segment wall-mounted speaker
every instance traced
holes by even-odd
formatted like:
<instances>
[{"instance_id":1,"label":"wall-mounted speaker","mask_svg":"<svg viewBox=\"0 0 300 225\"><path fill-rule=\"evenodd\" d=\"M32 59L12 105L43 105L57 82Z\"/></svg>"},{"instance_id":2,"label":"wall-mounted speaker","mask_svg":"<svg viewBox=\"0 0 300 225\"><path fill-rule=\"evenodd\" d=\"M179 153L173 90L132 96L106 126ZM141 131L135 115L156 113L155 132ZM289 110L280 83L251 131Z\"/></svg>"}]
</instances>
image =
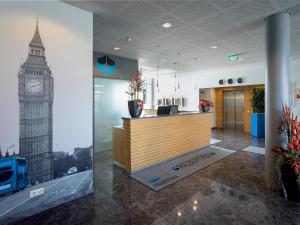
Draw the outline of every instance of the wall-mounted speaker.
<instances>
[{"instance_id":1,"label":"wall-mounted speaker","mask_svg":"<svg viewBox=\"0 0 300 225\"><path fill-rule=\"evenodd\" d=\"M238 78L237 79L237 83L240 83L238 84L243 83L243 79L244 78L240 77Z\"/></svg>"},{"instance_id":2,"label":"wall-mounted speaker","mask_svg":"<svg viewBox=\"0 0 300 225\"><path fill-rule=\"evenodd\" d=\"M219 80L219 85L223 85L224 84L224 80L222 79Z\"/></svg>"},{"instance_id":3,"label":"wall-mounted speaker","mask_svg":"<svg viewBox=\"0 0 300 225\"><path fill-rule=\"evenodd\" d=\"M230 78L230 80L229 78L227 82L229 83L227 84L233 84L234 83L234 79Z\"/></svg>"}]
</instances>

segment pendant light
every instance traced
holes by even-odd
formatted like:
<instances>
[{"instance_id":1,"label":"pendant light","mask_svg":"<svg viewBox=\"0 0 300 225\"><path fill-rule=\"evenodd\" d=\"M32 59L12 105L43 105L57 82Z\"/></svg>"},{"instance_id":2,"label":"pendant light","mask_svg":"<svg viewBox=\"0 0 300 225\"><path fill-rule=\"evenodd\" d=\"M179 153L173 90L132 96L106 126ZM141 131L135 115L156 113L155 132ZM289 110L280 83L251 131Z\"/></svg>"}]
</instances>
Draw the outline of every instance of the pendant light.
<instances>
[{"instance_id":1,"label":"pendant light","mask_svg":"<svg viewBox=\"0 0 300 225\"><path fill-rule=\"evenodd\" d=\"M156 54L157 54L157 65L156 69L157 75L157 84L156 82L157 92L161 91L159 89L159 67L160 69L159 62L159 49L158 48L161 46L157 45L155 46L157 49Z\"/></svg>"},{"instance_id":2,"label":"pendant light","mask_svg":"<svg viewBox=\"0 0 300 225\"><path fill-rule=\"evenodd\" d=\"M176 63L177 69L176 67L177 73L177 88L180 89L181 88L180 85L180 79L179 66L179 62ZM178 52L177 54L179 58L181 54L181 53L182 52Z\"/></svg>"},{"instance_id":3,"label":"pendant light","mask_svg":"<svg viewBox=\"0 0 300 225\"><path fill-rule=\"evenodd\" d=\"M197 88L197 84L196 86L197 80L196 82L197 78L196 80L197 76L195 75L198 73L197 60L196 56L194 59L195 66L194 64L195 69L194 78L194 89L196 92Z\"/></svg>"},{"instance_id":4,"label":"pendant light","mask_svg":"<svg viewBox=\"0 0 300 225\"><path fill-rule=\"evenodd\" d=\"M174 85L175 83L174 88L175 93L177 90L176 86L177 78L176 80L177 76L177 62L175 62L174 65L175 69L173 70L175 71L174 76Z\"/></svg>"},{"instance_id":5,"label":"pendant light","mask_svg":"<svg viewBox=\"0 0 300 225\"><path fill-rule=\"evenodd\" d=\"M178 83L178 89L180 89L180 77L179 66L179 62L177 65L178 70L177 68Z\"/></svg>"},{"instance_id":6,"label":"pendant light","mask_svg":"<svg viewBox=\"0 0 300 225\"><path fill-rule=\"evenodd\" d=\"M159 65L157 65L157 71L156 69L157 73L157 84L156 85L158 93L160 91L159 88Z\"/></svg>"},{"instance_id":7,"label":"pendant light","mask_svg":"<svg viewBox=\"0 0 300 225\"><path fill-rule=\"evenodd\" d=\"M176 92L177 91L176 84L176 74L174 77L175 79L175 83L174 81L175 85L174 91Z\"/></svg>"}]
</instances>

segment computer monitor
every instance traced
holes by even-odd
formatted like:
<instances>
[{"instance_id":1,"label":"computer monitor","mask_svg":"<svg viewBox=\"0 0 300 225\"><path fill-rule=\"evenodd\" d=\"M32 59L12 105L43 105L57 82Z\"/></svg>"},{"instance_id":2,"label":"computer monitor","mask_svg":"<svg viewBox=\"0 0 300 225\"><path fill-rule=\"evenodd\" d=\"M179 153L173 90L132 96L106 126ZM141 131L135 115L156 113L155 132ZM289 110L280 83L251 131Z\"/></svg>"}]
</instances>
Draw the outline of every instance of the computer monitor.
<instances>
[{"instance_id":1,"label":"computer monitor","mask_svg":"<svg viewBox=\"0 0 300 225\"><path fill-rule=\"evenodd\" d=\"M178 112L178 105L172 105L168 106L159 106L157 111L157 115L170 115L177 114Z\"/></svg>"}]
</instances>

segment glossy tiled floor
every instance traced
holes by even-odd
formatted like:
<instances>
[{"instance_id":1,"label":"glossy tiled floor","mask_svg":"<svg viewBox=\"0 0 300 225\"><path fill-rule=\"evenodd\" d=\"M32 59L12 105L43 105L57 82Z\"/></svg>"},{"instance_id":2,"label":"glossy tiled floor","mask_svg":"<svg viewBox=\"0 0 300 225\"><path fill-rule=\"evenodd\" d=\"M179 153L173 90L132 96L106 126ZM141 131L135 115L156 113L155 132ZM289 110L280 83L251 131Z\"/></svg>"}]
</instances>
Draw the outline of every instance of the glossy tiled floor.
<instances>
[{"instance_id":1,"label":"glossy tiled floor","mask_svg":"<svg viewBox=\"0 0 300 225\"><path fill-rule=\"evenodd\" d=\"M244 225L257 224L274 224L278 225L291 224L300 224L300 206L280 198L278 193L273 193L264 188L264 156L257 154L240 150L250 145L264 147L264 140L255 138L241 132L213 130L213 138L224 140L216 146L237 150L237 152L224 159L201 170L170 186L158 192L154 192L141 184L130 178L120 169L113 167L111 157L111 151L95 155L94 175L95 189L94 194L21 221L19 224L41 225L46 224L66 225L71 224L102 225L118 224L127 225L131 224L138 225L150 224L157 225L169 225L182 224L186 225L223 224L229 225L238 224Z\"/></svg>"}]
</instances>

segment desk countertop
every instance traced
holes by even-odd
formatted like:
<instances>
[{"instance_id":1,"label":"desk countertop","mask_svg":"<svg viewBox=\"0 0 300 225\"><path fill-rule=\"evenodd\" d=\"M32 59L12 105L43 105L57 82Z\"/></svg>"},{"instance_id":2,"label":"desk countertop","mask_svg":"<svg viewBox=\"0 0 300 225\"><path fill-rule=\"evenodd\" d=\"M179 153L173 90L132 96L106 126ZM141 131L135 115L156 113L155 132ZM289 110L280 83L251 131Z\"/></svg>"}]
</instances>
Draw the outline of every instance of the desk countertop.
<instances>
[{"instance_id":1,"label":"desk countertop","mask_svg":"<svg viewBox=\"0 0 300 225\"><path fill-rule=\"evenodd\" d=\"M148 115L137 118L126 117L122 117L122 119L127 120L146 119L151 118L161 118L170 117L181 116L188 115L203 114L207 114L202 112L196 111L182 111L176 114L170 115ZM210 113L209 111L208 113Z\"/></svg>"}]
</instances>

